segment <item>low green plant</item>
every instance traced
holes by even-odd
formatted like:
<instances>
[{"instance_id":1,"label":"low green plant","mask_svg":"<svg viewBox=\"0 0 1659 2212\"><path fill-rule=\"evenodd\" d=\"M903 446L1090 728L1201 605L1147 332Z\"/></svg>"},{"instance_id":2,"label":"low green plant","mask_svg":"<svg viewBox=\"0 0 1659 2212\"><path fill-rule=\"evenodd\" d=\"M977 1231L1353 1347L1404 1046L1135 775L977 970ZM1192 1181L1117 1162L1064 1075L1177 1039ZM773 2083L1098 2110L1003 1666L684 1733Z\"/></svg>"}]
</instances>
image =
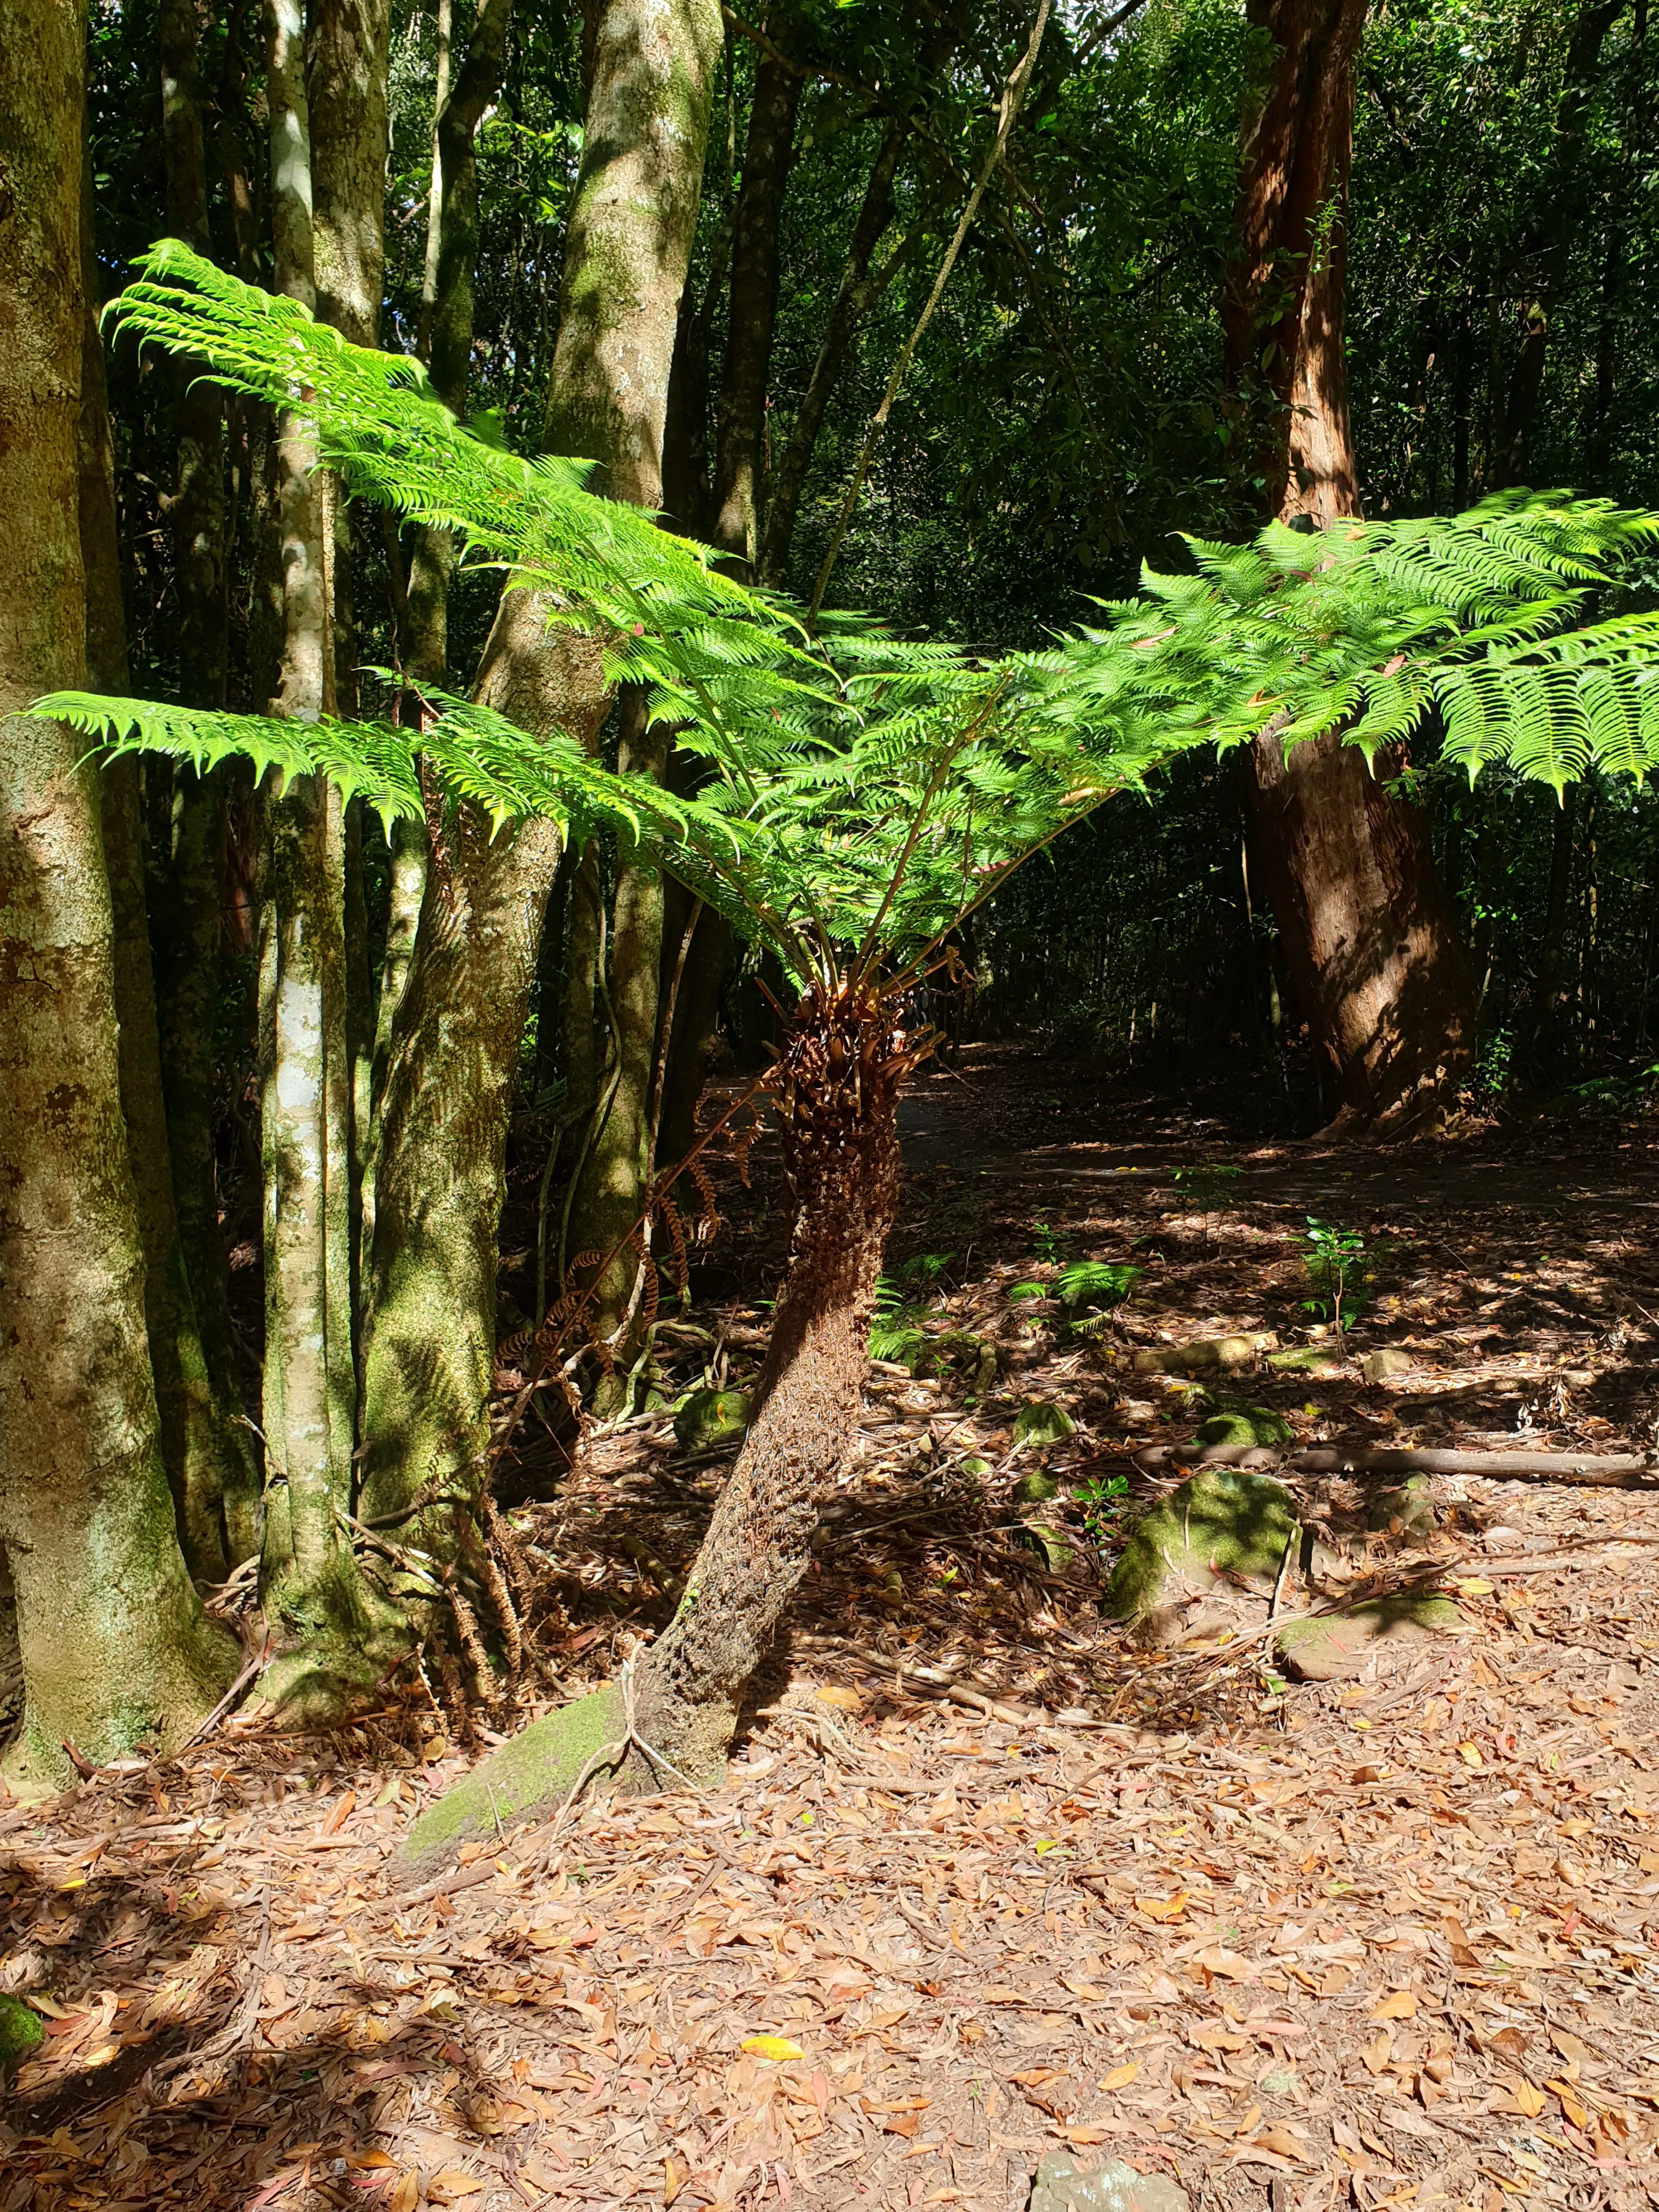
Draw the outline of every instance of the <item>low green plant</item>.
<instances>
[{"instance_id":1,"label":"low green plant","mask_svg":"<svg viewBox=\"0 0 1659 2212\"><path fill-rule=\"evenodd\" d=\"M1081 1510L1084 1526L1091 1543L1099 1549L1112 1534L1117 1516L1123 1511L1128 1492L1127 1477L1121 1474L1086 1477L1075 1486L1073 1495Z\"/></svg>"},{"instance_id":2,"label":"low green plant","mask_svg":"<svg viewBox=\"0 0 1659 2212\"><path fill-rule=\"evenodd\" d=\"M1223 1162L1206 1161L1193 1163L1174 1170L1171 1180L1180 1195L1192 1199L1203 1219L1205 1244L1206 1250L1212 1239L1212 1218L1220 1211L1231 1185L1239 1178L1243 1171L1237 1164Z\"/></svg>"},{"instance_id":3,"label":"low green plant","mask_svg":"<svg viewBox=\"0 0 1659 2212\"><path fill-rule=\"evenodd\" d=\"M897 1282L884 1275L877 1284L875 1310L872 1319L868 1340L869 1356L874 1358L910 1366L927 1342L921 1310L906 1299Z\"/></svg>"},{"instance_id":4,"label":"low green plant","mask_svg":"<svg viewBox=\"0 0 1659 2212\"><path fill-rule=\"evenodd\" d=\"M1057 1228L1048 1221L1045 1209L1038 1212L1034 1218L1031 1233L1033 1248L1041 1261L1051 1266L1062 1266L1070 1239L1066 1232Z\"/></svg>"},{"instance_id":5,"label":"low green plant","mask_svg":"<svg viewBox=\"0 0 1659 2212\"><path fill-rule=\"evenodd\" d=\"M1480 1048L1472 1075L1472 1087L1478 1097L1491 1099L1500 1098L1508 1089L1511 1073L1512 1041L1508 1030L1499 1029L1486 1037Z\"/></svg>"},{"instance_id":6,"label":"low green plant","mask_svg":"<svg viewBox=\"0 0 1659 2212\"><path fill-rule=\"evenodd\" d=\"M1313 1294L1302 1302L1303 1309L1333 1324L1340 1338L1363 1311L1369 1300L1369 1273L1365 1265L1366 1247L1360 1232L1308 1216L1303 1265Z\"/></svg>"},{"instance_id":7,"label":"low green plant","mask_svg":"<svg viewBox=\"0 0 1659 2212\"><path fill-rule=\"evenodd\" d=\"M1072 1311L1084 1307L1109 1308L1123 1303L1145 1270L1131 1263L1078 1261L1064 1266L1054 1287L1061 1304Z\"/></svg>"}]
</instances>

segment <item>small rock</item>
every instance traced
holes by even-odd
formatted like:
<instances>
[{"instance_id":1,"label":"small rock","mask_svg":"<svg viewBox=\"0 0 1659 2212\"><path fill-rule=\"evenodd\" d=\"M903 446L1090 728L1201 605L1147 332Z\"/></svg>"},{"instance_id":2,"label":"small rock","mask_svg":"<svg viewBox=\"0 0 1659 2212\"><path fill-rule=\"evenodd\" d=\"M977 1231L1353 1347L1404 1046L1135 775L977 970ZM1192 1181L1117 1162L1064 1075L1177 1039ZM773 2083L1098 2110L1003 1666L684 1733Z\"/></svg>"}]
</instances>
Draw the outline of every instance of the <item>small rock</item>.
<instances>
[{"instance_id":1,"label":"small rock","mask_svg":"<svg viewBox=\"0 0 1659 2212\"><path fill-rule=\"evenodd\" d=\"M1334 1356L1328 1347L1316 1345L1268 1352L1266 1364L1270 1371L1276 1373L1292 1372L1323 1372L1334 1368Z\"/></svg>"},{"instance_id":2,"label":"small rock","mask_svg":"<svg viewBox=\"0 0 1659 2212\"><path fill-rule=\"evenodd\" d=\"M735 1389L716 1390L706 1389L692 1392L682 1403L674 1419L674 1435L682 1450L690 1452L741 1439L747 1428L750 1408L749 1393Z\"/></svg>"},{"instance_id":3,"label":"small rock","mask_svg":"<svg viewBox=\"0 0 1659 2212\"><path fill-rule=\"evenodd\" d=\"M1012 1493L1012 1502L1021 1505L1045 1503L1054 1499L1059 1492L1058 1480L1045 1470L1034 1468L1022 1474L1015 1483Z\"/></svg>"},{"instance_id":4,"label":"small rock","mask_svg":"<svg viewBox=\"0 0 1659 2212\"><path fill-rule=\"evenodd\" d=\"M1034 2179L1029 2212L1189 2212L1189 2198L1176 2183L1162 2174L1142 2174L1124 2160L1112 2160L1091 2168L1070 2154L1051 2153L1043 2159Z\"/></svg>"},{"instance_id":5,"label":"small rock","mask_svg":"<svg viewBox=\"0 0 1659 2212\"><path fill-rule=\"evenodd\" d=\"M1366 1354L1359 1363L1362 1377L1368 1384L1377 1385L1394 1376L1409 1371L1414 1364L1411 1355L1400 1348L1393 1346L1381 1346Z\"/></svg>"},{"instance_id":6,"label":"small rock","mask_svg":"<svg viewBox=\"0 0 1659 2212\"><path fill-rule=\"evenodd\" d=\"M1291 1440L1289 1424L1270 1409L1251 1406L1217 1413L1206 1420L1197 1431L1194 1441L1206 1451L1218 1448L1251 1449L1284 1444Z\"/></svg>"},{"instance_id":7,"label":"small rock","mask_svg":"<svg viewBox=\"0 0 1659 2212\"><path fill-rule=\"evenodd\" d=\"M1047 1401L1033 1401L1022 1408L1016 1419L1013 1434L1016 1445L1044 1445L1058 1442L1073 1434L1074 1425L1070 1416L1059 1405Z\"/></svg>"},{"instance_id":8,"label":"small rock","mask_svg":"<svg viewBox=\"0 0 1659 2212\"><path fill-rule=\"evenodd\" d=\"M1402 1482L1382 1486L1373 1493L1367 1506L1367 1527L1375 1532L1414 1536L1431 1534L1438 1523L1430 1480L1426 1474L1418 1474L1407 1476Z\"/></svg>"},{"instance_id":9,"label":"small rock","mask_svg":"<svg viewBox=\"0 0 1659 2212\"><path fill-rule=\"evenodd\" d=\"M1073 1555L1073 1547L1067 1538L1052 1527L1033 1522L1022 1523L1021 1536L1029 1546L1041 1553L1049 1571L1055 1573L1062 1572L1071 1564Z\"/></svg>"},{"instance_id":10,"label":"small rock","mask_svg":"<svg viewBox=\"0 0 1659 2212\"><path fill-rule=\"evenodd\" d=\"M1331 1680L1359 1674L1374 1646L1382 1642L1424 1639L1454 1632L1466 1623L1455 1602L1443 1596L1409 1595L1364 1601L1326 1616L1294 1619L1285 1622L1277 1638L1277 1654L1296 1680Z\"/></svg>"}]
</instances>

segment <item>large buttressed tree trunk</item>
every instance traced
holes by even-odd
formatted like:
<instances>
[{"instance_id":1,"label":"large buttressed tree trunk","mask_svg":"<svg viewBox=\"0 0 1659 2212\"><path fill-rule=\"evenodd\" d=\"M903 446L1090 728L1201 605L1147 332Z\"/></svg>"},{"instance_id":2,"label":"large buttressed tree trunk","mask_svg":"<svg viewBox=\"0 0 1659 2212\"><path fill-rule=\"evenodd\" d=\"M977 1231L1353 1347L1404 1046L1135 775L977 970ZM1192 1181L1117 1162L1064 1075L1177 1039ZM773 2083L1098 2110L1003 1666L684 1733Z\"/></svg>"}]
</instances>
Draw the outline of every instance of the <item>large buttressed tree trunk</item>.
<instances>
[{"instance_id":1,"label":"large buttressed tree trunk","mask_svg":"<svg viewBox=\"0 0 1659 2212\"><path fill-rule=\"evenodd\" d=\"M783 1152L797 1218L767 1352L753 1392L750 1427L667 1631L616 1683L529 1726L416 1822L404 1848L416 1864L438 1858L479 1826L560 1801L594 1773L626 1776L645 1788L714 1782L722 1771L745 1690L810 1560L811 1537L855 1437L876 1286L899 1194L898 1092L915 1054L873 989L849 986L829 999L809 989L798 1009L781 1062Z\"/></svg>"},{"instance_id":2,"label":"large buttressed tree trunk","mask_svg":"<svg viewBox=\"0 0 1659 2212\"><path fill-rule=\"evenodd\" d=\"M1285 961L1323 1060L1329 1102L1343 1118L1365 1124L1409 1124L1429 1113L1468 1065L1474 1041L1477 994L1455 915L1434 863L1425 809L1388 791L1406 764L1399 753L1380 755L1375 775L1336 732L1285 751L1276 736L1266 735L1253 748L1253 805L1267 889ZM1244 139L1235 224L1235 260L1222 297L1227 384L1241 406L1243 457L1266 477L1265 503L1285 520L1320 530L1361 512L1345 376L1346 240L1355 62L1365 0L1253 0L1251 17L1270 33L1275 50L1267 84Z\"/></svg>"},{"instance_id":3,"label":"large buttressed tree trunk","mask_svg":"<svg viewBox=\"0 0 1659 2212\"><path fill-rule=\"evenodd\" d=\"M27 1705L10 1769L36 1784L69 1778L65 1741L94 1759L114 1756L148 1734L178 1739L204 1713L231 1671L228 1645L206 1625L180 1553L162 1461L146 1334L143 1258L120 1099L109 893L100 848L95 780L75 732L19 714L41 691L86 684L86 610L78 487L85 309L82 276L83 17L53 0L0 0L0 149L9 187L0 205L0 1528L14 1578Z\"/></svg>"},{"instance_id":4,"label":"large buttressed tree trunk","mask_svg":"<svg viewBox=\"0 0 1659 2212\"><path fill-rule=\"evenodd\" d=\"M496 1231L502 1198L507 1104L561 842L546 823L490 841L485 826L463 821L453 834L477 841L459 895L467 914L501 921L457 928L441 881L428 887L412 967L387 1056L365 1358L362 1515L404 1511L423 1493L477 1497L487 1443L487 1394L495 1351ZM653 508L660 503L662 440L677 319L694 235L721 24L718 0L607 0L592 21L584 150L568 229L545 442L551 450L598 460L608 493ZM483 655L477 694L532 733L563 729L594 743L610 701L595 641L550 631L536 593L509 588ZM447 1185L427 1171L447 1132L463 1128L477 1173ZM430 1398L411 1405L407 1378L427 1375ZM447 1316L434 1339L433 1314Z\"/></svg>"}]
</instances>

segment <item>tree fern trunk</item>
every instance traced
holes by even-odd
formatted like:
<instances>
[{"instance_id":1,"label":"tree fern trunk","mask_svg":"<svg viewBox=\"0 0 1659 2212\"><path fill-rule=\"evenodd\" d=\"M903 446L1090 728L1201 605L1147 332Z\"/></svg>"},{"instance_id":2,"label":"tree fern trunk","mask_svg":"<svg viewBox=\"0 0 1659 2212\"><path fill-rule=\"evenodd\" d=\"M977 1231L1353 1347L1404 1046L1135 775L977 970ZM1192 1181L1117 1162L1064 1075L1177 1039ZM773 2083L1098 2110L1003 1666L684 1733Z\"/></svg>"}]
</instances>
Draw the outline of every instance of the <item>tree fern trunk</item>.
<instances>
[{"instance_id":1,"label":"tree fern trunk","mask_svg":"<svg viewBox=\"0 0 1659 2212\"><path fill-rule=\"evenodd\" d=\"M632 1685L634 1730L659 1758L623 1748L628 1704L617 1683L530 1725L414 1824L404 1852L416 1866L440 1858L465 1836L536 1808L556 1806L584 1776L626 1774L645 1789L719 1779L747 1686L810 1560L811 1537L857 1434L871 1310L900 1189L896 1108L904 1044L871 1004L806 997L785 1045L784 1154L797 1212L790 1255L752 1405L750 1426L692 1567L674 1621L637 1664Z\"/></svg>"}]
</instances>

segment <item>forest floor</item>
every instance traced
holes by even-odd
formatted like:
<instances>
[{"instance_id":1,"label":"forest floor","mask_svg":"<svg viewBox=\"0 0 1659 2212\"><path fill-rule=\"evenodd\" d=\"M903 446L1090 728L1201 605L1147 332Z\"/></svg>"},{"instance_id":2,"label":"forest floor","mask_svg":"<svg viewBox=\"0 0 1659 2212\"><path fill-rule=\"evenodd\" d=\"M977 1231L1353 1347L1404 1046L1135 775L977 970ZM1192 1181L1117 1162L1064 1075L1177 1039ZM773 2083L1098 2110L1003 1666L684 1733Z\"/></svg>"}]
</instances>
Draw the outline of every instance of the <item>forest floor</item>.
<instances>
[{"instance_id":1,"label":"forest floor","mask_svg":"<svg viewBox=\"0 0 1659 2212\"><path fill-rule=\"evenodd\" d=\"M178 1760L108 1771L53 1803L0 1813L0 1979L50 2015L46 2047L20 2069L0 2127L0 2212L182 2204L251 2212L668 2204L1018 2208L1045 2152L1124 2160L1213 2208L1659 2205L1658 1492L1437 1476L1431 1526L1370 1530L1359 1485L1294 1477L1300 1509L1376 1589L1433 1576L1461 1607L1463 1633L1376 1649L1353 1680L1292 1685L1237 1626L1146 1652L1101 1617L1100 1599L1125 1514L1170 1482L1135 1468L1133 1450L1188 1437L1205 1410L1182 1381L1134 1370L1135 1351L1268 1329L1311 1364L1229 1378L1228 1389L1284 1416L1297 1438L1645 1450L1654 1440L1655 1177L1649 1133L1609 1123L1465 1133L1386 1154L1272 1139L1261 1101L1219 1085L1199 1104L1030 1055L981 1047L921 1083L908 1112L907 1208L890 1262L913 1344L872 1377L855 1457L721 1790L581 1806L558 1825L512 1826L438 1883L399 1891L392 1855L411 1818L472 1756L434 1711L410 1705L325 1738L231 1724ZM539 1675L522 1709L562 1701L669 1613L723 1463L681 1458L665 1419L599 1438L578 1473L512 1516L540 1594L526 1630ZM722 1182L732 1224L702 1266L677 1379L739 1382L757 1359L781 1246L775 1164L760 1146L750 1193ZM1307 1337L1306 1216L1360 1236L1368 1304L1346 1340ZM1079 1337L1053 1298L1009 1295L1083 1258L1144 1269L1108 1324ZM1014 1450L1013 1421L1036 1401L1063 1405L1073 1428L1044 1452ZM1040 1458L1061 1481L1036 1538L1012 1486ZM551 1433L525 1424L512 1488L550 1489ZM1373 1387L1358 1359L1386 1343L1410 1363Z\"/></svg>"}]
</instances>

